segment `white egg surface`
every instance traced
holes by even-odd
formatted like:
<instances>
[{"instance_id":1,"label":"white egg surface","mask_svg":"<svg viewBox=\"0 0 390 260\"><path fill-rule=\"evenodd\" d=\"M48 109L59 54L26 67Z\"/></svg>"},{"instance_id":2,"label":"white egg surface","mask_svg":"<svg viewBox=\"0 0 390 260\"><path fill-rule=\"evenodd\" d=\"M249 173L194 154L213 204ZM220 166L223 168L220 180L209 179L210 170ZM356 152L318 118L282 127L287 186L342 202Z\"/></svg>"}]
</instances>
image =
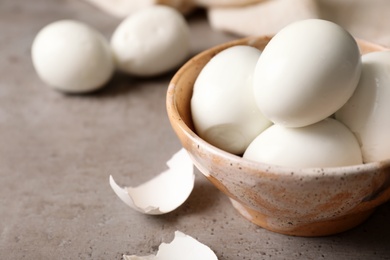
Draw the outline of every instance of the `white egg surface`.
<instances>
[{"instance_id":1,"label":"white egg surface","mask_svg":"<svg viewBox=\"0 0 390 260\"><path fill-rule=\"evenodd\" d=\"M191 102L192 117L197 134L202 138L213 145L228 152L235 154L242 154L251 141L261 132L271 124L269 120L265 118L259 110L256 104L253 93L253 73L257 60L261 53L258 49L248 46L233 46L219 53L210 60L201 71L195 82Z\"/></svg>"},{"instance_id":2,"label":"white egg surface","mask_svg":"<svg viewBox=\"0 0 390 260\"><path fill-rule=\"evenodd\" d=\"M390 159L390 140L389 136L390 132L390 52L384 51L382 52L374 52L366 54L362 56L362 73L361 78L354 94L344 106L340 110L336 112L336 118L341 121L346 125L354 132L361 144L362 153L364 162L372 162Z\"/></svg>"},{"instance_id":3,"label":"white egg surface","mask_svg":"<svg viewBox=\"0 0 390 260\"><path fill-rule=\"evenodd\" d=\"M114 64L110 48L108 42L98 31L83 23L71 20L61 20L52 23L46 26L39 31L34 40L32 46L32 59L34 67L39 77L48 85L61 91L77 93L93 91L103 86L112 76L114 69Z\"/></svg>"},{"instance_id":4,"label":"white egg surface","mask_svg":"<svg viewBox=\"0 0 390 260\"><path fill-rule=\"evenodd\" d=\"M189 54L190 49L189 28L187 23L182 14L172 7L156 5L133 13L121 22L114 32L111 39L111 47L113 51L117 67L121 70L127 73L138 76L153 76L161 74L173 69L178 66L186 59Z\"/></svg>"},{"instance_id":5,"label":"white egg surface","mask_svg":"<svg viewBox=\"0 0 390 260\"><path fill-rule=\"evenodd\" d=\"M340 26L328 21L317 19L309 19L292 23L284 28L271 39L259 59L254 74L254 91L257 104L265 116L275 123L290 127L300 127L315 123L329 116L346 103L355 89L359 79L361 70L361 60L358 45L352 36Z\"/></svg>"},{"instance_id":6,"label":"white egg surface","mask_svg":"<svg viewBox=\"0 0 390 260\"><path fill-rule=\"evenodd\" d=\"M271 126L259 135L248 147L243 156L244 158L264 163L288 167L334 167L362 164L362 156L358 141L350 130L345 125L334 119L328 118L316 123L305 127L291 128L276 124Z\"/></svg>"}]
</instances>

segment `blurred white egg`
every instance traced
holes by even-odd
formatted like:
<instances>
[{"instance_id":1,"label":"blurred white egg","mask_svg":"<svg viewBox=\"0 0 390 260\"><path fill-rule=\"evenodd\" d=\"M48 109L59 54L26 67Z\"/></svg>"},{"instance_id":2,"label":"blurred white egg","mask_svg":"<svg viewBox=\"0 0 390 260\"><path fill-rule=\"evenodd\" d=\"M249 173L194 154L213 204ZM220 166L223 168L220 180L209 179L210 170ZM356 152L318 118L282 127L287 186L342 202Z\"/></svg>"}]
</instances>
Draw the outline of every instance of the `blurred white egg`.
<instances>
[{"instance_id":1,"label":"blurred white egg","mask_svg":"<svg viewBox=\"0 0 390 260\"><path fill-rule=\"evenodd\" d=\"M366 54L362 56L362 73L360 81L353 95L345 105L340 110L336 112L336 118L341 121L346 125L354 132L361 144L362 153L364 162L372 162L390 159L390 140L389 136L390 130L390 52L384 51Z\"/></svg>"},{"instance_id":2,"label":"blurred white egg","mask_svg":"<svg viewBox=\"0 0 390 260\"><path fill-rule=\"evenodd\" d=\"M355 89L359 79L361 70L361 60L358 45L352 36L340 26L328 21L317 19L309 19L290 24L274 36L264 50L256 66L254 77L254 91L257 104L265 116L275 123L291 127L300 127L315 123L329 116L346 103Z\"/></svg>"},{"instance_id":3,"label":"blurred white egg","mask_svg":"<svg viewBox=\"0 0 390 260\"><path fill-rule=\"evenodd\" d=\"M258 136L248 147L244 154L244 158L264 163L289 167L332 167L362 164L362 156L358 141L350 130L345 125L334 119L328 118L316 123L305 127L293 128L286 127L276 124L271 126Z\"/></svg>"},{"instance_id":4,"label":"blurred white egg","mask_svg":"<svg viewBox=\"0 0 390 260\"><path fill-rule=\"evenodd\" d=\"M113 51L116 63L119 69L130 74L140 76L153 76L161 74L173 69L178 66L188 57L190 51L189 28L187 23L182 14L172 7L155 5L133 13L121 22L114 32L111 39L111 47Z\"/></svg>"},{"instance_id":5,"label":"blurred white egg","mask_svg":"<svg viewBox=\"0 0 390 260\"><path fill-rule=\"evenodd\" d=\"M71 20L61 20L52 23L46 26L39 31L34 40L32 46L32 59L34 67L39 77L48 85L61 91L77 93L93 91L103 86L112 76L114 69L114 64L110 48L108 42L98 31L83 23Z\"/></svg>"},{"instance_id":6,"label":"blurred white egg","mask_svg":"<svg viewBox=\"0 0 390 260\"><path fill-rule=\"evenodd\" d=\"M254 98L252 85L254 68L261 53L258 49L248 46L233 46L219 53L210 60L201 71L195 82L191 103L191 107L192 117L197 134L202 138L213 145L228 152L236 154L242 154L251 141L261 132L272 123L262 115L257 106Z\"/></svg>"}]
</instances>

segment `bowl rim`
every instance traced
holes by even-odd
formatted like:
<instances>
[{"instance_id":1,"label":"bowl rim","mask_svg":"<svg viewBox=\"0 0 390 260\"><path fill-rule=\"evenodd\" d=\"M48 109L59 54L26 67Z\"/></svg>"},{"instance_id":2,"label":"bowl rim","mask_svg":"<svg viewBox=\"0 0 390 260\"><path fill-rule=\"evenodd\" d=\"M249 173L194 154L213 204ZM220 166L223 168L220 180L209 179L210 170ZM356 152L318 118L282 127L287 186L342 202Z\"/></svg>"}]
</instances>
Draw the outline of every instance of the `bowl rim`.
<instances>
[{"instance_id":1,"label":"bowl rim","mask_svg":"<svg viewBox=\"0 0 390 260\"><path fill-rule=\"evenodd\" d=\"M199 136L185 123L178 110L176 100L176 87L177 83L185 72L195 64L199 60L213 53L217 53L229 47L236 45L250 45L255 41L269 41L273 36L249 36L220 44L205 50L195 55L182 66L175 74L172 78L168 86L166 97L166 105L168 117L172 125L176 125L180 131L198 147L212 154L225 159L230 162L236 165L247 165L247 166L272 175L294 175L304 177L318 177L318 174L323 176L325 175L329 176L352 175L373 171L377 172L385 168L390 168L390 158L384 160L354 165L330 167L308 167L304 168L294 167L289 167L271 164L263 163L248 159L242 157L225 151L207 142ZM361 39L355 38L359 46L364 45L369 49L375 49L378 51L386 51L390 50L389 48Z\"/></svg>"}]
</instances>

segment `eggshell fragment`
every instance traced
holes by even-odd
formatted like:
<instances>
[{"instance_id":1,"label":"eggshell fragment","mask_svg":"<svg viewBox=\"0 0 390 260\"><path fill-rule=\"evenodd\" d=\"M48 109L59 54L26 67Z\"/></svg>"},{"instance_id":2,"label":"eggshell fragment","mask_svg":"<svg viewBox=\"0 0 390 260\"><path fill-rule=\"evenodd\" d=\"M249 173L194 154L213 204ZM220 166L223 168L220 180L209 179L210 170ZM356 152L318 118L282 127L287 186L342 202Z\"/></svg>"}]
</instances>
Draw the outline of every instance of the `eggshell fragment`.
<instances>
[{"instance_id":1,"label":"eggshell fragment","mask_svg":"<svg viewBox=\"0 0 390 260\"><path fill-rule=\"evenodd\" d=\"M261 52L256 48L249 46L234 46L219 53L210 60L202 70L196 80L191 101L191 110L193 120L197 134L202 138L213 145L228 152L235 154L242 154L251 141L262 131L272 123L265 118L258 108L254 98L252 85L253 81L253 72Z\"/></svg>"},{"instance_id":2,"label":"eggshell fragment","mask_svg":"<svg viewBox=\"0 0 390 260\"><path fill-rule=\"evenodd\" d=\"M61 20L52 23L46 26L39 31L33 42L31 51L33 64L38 76L48 85L56 89L66 92L77 93L93 91L103 86L111 77L114 71L114 62L108 42L100 33L88 25L75 20Z\"/></svg>"},{"instance_id":3,"label":"eggshell fragment","mask_svg":"<svg viewBox=\"0 0 390 260\"><path fill-rule=\"evenodd\" d=\"M182 147L167 163L169 169L152 179L136 187L130 187L122 188L118 186L111 175L110 176L109 181L112 188L119 198L130 207L142 213L153 215L165 214L174 210L184 203L189 196L193 189L195 178L193 164L186 150Z\"/></svg>"},{"instance_id":4,"label":"eggshell fragment","mask_svg":"<svg viewBox=\"0 0 390 260\"><path fill-rule=\"evenodd\" d=\"M390 73L390 51L384 51L382 52L373 52L362 56L362 65L363 63L362 74L359 83L353 95L348 101L340 110L336 112L336 118L344 123L354 132L361 144L363 159L365 163L390 159L390 140L389 136L390 130Z\"/></svg>"},{"instance_id":5,"label":"eggshell fragment","mask_svg":"<svg viewBox=\"0 0 390 260\"><path fill-rule=\"evenodd\" d=\"M210 248L194 239L194 238L179 231L175 231L175 236L172 242L168 244L163 242L159 247L159 249L156 255L143 256L128 255L124 255L123 258L125 260L184 260L216 260L218 259L214 252Z\"/></svg>"},{"instance_id":6,"label":"eggshell fragment","mask_svg":"<svg viewBox=\"0 0 390 260\"><path fill-rule=\"evenodd\" d=\"M264 50L257 63L254 75L254 92L257 103L260 109L265 116L275 123L290 127L297 127L306 126L320 121L331 115L344 105L352 95L358 83L361 71L361 60L359 48L355 40L347 31L337 24L328 21L317 19L309 19L295 22L285 27L273 37Z\"/></svg>"},{"instance_id":7,"label":"eggshell fragment","mask_svg":"<svg viewBox=\"0 0 390 260\"><path fill-rule=\"evenodd\" d=\"M166 6L155 5L132 14L122 21L113 33L111 40L111 46L117 66L121 70L132 75L143 76L153 76L161 74L173 69L178 66L186 59L190 51L189 27L182 14L173 8Z\"/></svg>"},{"instance_id":8,"label":"eggshell fragment","mask_svg":"<svg viewBox=\"0 0 390 260\"><path fill-rule=\"evenodd\" d=\"M333 118L328 118L317 123L305 127L295 128L290 128L275 124L264 131L250 144L243 156L244 158L264 163L288 167L297 167L301 168L308 167L333 167L353 165L357 165L362 163L362 156L358 141L350 130L343 124Z\"/></svg>"}]
</instances>

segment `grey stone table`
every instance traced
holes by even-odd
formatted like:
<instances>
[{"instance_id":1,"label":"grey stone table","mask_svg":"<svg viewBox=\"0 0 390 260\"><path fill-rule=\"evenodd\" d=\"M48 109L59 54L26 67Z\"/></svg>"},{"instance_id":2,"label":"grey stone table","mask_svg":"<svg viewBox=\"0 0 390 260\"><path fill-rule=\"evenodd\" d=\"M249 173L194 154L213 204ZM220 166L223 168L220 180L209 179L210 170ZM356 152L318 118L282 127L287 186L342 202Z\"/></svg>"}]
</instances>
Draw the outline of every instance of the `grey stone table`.
<instances>
[{"instance_id":1,"label":"grey stone table","mask_svg":"<svg viewBox=\"0 0 390 260\"><path fill-rule=\"evenodd\" d=\"M123 254L135 254L144 255L155 253L160 242L170 242L176 229L194 237L214 250L219 259L390 259L390 203L381 206L369 220L359 227L339 235L317 238L291 237L270 232L254 225L242 218L232 207L227 197L217 190L197 171L196 184L193 192L188 201L174 212L161 216L146 216L131 210L117 198L109 186L108 179L111 173L121 185L137 185L166 169L165 162L181 147L168 122L165 107L165 97L166 89L173 72L161 77L142 79L133 78L117 73L111 82L102 90L89 95L64 95L45 86L36 75L31 64L30 49L33 38L39 29L50 22L65 18L81 20L92 25L109 37L120 21L105 14L82 1L70 0L0 0L0 259L121 259ZM189 16L194 54L212 46L235 38L235 36L211 31L203 12Z\"/></svg>"}]
</instances>

